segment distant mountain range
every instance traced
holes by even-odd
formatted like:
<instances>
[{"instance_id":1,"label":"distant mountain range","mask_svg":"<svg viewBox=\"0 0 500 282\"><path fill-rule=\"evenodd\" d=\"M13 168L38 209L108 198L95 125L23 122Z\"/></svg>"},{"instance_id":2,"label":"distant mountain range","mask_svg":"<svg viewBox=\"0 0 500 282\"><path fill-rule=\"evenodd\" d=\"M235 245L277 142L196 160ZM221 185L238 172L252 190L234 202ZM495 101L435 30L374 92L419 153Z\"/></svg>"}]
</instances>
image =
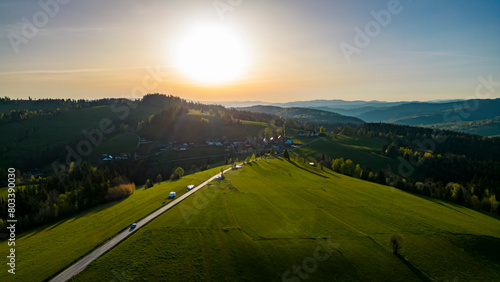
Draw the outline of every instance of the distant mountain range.
<instances>
[{"instance_id":1,"label":"distant mountain range","mask_svg":"<svg viewBox=\"0 0 500 282\"><path fill-rule=\"evenodd\" d=\"M500 99L485 99L457 100L440 100L424 102L415 102L354 101L334 100L299 101L284 103L269 103L252 101L240 102L221 102L224 106L235 107L251 111L274 114L294 118L302 117L312 122L328 122L335 121L339 123L384 122L397 124L438 128L450 128L450 123L461 122L460 131L469 131L464 122L482 121L474 124L474 133L486 136L500 135L500 132L489 129L482 132L478 124L489 124L500 116ZM324 112L334 113L339 115L328 115Z\"/></svg>"},{"instance_id":2,"label":"distant mountain range","mask_svg":"<svg viewBox=\"0 0 500 282\"><path fill-rule=\"evenodd\" d=\"M386 122L404 125L423 125L461 121L475 121L489 119L493 119L500 116L500 99L478 99L471 100L441 103L435 103L413 102L399 105L382 109L378 109L366 112L356 116L367 122Z\"/></svg>"},{"instance_id":3,"label":"distant mountain range","mask_svg":"<svg viewBox=\"0 0 500 282\"><path fill-rule=\"evenodd\" d=\"M408 101L390 102L373 100L371 101L363 101L361 100L349 101L337 99L329 100L322 100L300 101L296 101L281 103L277 103L258 101L234 101L212 102L207 102L210 104L219 104L228 107L233 107L237 108L242 107L248 107L260 105L281 107L286 108L292 107L315 108L341 109L342 110L357 109L366 107L381 108L385 108L399 105L407 103L412 103L418 101ZM443 103L460 101L462 100L435 100L426 102L427 103Z\"/></svg>"}]
</instances>

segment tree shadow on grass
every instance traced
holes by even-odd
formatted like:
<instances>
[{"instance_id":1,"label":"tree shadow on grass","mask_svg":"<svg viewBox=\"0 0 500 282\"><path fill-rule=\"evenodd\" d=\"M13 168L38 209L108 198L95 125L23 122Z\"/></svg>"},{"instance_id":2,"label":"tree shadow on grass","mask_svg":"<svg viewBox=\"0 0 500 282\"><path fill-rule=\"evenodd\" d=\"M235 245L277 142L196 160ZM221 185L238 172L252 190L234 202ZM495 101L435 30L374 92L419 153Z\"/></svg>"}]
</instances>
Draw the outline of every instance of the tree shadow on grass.
<instances>
[{"instance_id":1,"label":"tree shadow on grass","mask_svg":"<svg viewBox=\"0 0 500 282\"><path fill-rule=\"evenodd\" d=\"M58 220L54 222L50 222L46 224L39 227L35 227L34 229L27 230L23 232L33 232L26 236L26 239L38 234L43 231L49 231L56 228L64 223L76 220L83 217L96 213L111 207L126 199L121 200L117 201L99 205L99 206L83 211L77 213Z\"/></svg>"},{"instance_id":2,"label":"tree shadow on grass","mask_svg":"<svg viewBox=\"0 0 500 282\"><path fill-rule=\"evenodd\" d=\"M315 172L307 169L303 167L299 166L299 165L292 161L288 160L289 163L295 166L300 169L304 170L308 172L323 178L327 178L328 179L329 177Z\"/></svg>"},{"instance_id":3,"label":"tree shadow on grass","mask_svg":"<svg viewBox=\"0 0 500 282\"><path fill-rule=\"evenodd\" d=\"M500 247L500 238L495 237L487 235L463 234L455 233L451 233L454 235L448 238L450 242L474 257L486 259L489 261L500 264L500 252L497 251Z\"/></svg>"},{"instance_id":4,"label":"tree shadow on grass","mask_svg":"<svg viewBox=\"0 0 500 282\"><path fill-rule=\"evenodd\" d=\"M432 281L427 275L414 266L408 261L403 257L400 254L396 253L395 255L420 279L423 281Z\"/></svg>"},{"instance_id":5,"label":"tree shadow on grass","mask_svg":"<svg viewBox=\"0 0 500 282\"><path fill-rule=\"evenodd\" d=\"M38 234L39 233L46 230L51 230L64 223L72 219L73 218L66 218L61 220L52 226L50 228L49 226L54 223L50 223L45 226L37 227L34 229L28 230L24 232L33 232L30 234L23 238L26 239ZM22 235L19 237L23 237Z\"/></svg>"},{"instance_id":6,"label":"tree shadow on grass","mask_svg":"<svg viewBox=\"0 0 500 282\"><path fill-rule=\"evenodd\" d=\"M423 199L427 200L447 208L455 211L469 217L473 217L470 215L465 213L464 211L472 211L500 220L500 216L481 210L477 210L444 200L431 197L419 194L419 193L403 190L393 187L393 188Z\"/></svg>"}]
</instances>

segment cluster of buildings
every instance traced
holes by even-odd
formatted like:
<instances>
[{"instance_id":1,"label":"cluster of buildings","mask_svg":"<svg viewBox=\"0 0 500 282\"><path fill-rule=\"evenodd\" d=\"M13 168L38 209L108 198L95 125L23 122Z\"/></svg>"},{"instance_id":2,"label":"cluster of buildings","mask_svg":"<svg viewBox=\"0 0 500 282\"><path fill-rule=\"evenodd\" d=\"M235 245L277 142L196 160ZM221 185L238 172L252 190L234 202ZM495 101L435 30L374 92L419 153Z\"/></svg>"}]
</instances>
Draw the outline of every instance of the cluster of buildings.
<instances>
[{"instance_id":1,"label":"cluster of buildings","mask_svg":"<svg viewBox=\"0 0 500 282\"><path fill-rule=\"evenodd\" d=\"M317 131L298 131L297 134L298 137L304 137L306 136L311 137L315 137L319 135L315 132Z\"/></svg>"},{"instance_id":2,"label":"cluster of buildings","mask_svg":"<svg viewBox=\"0 0 500 282\"><path fill-rule=\"evenodd\" d=\"M121 153L119 154L114 156L110 154L102 154L102 161L106 161L121 160L128 160L132 159L132 157L130 153Z\"/></svg>"},{"instance_id":3,"label":"cluster of buildings","mask_svg":"<svg viewBox=\"0 0 500 282\"><path fill-rule=\"evenodd\" d=\"M227 138L206 138L202 144L196 144L192 142L177 143L176 141L164 142L158 142L154 145L156 152L169 151L187 151L192 148L204 147L220 147L224 148L225 152L246 153L254 149L264 148L272 145L279 151L284 147L291 146L293 141L280 135L276 137L264 138L253 137L241 138L235 138L231 140Z\"/></svg>"}]
</instances>

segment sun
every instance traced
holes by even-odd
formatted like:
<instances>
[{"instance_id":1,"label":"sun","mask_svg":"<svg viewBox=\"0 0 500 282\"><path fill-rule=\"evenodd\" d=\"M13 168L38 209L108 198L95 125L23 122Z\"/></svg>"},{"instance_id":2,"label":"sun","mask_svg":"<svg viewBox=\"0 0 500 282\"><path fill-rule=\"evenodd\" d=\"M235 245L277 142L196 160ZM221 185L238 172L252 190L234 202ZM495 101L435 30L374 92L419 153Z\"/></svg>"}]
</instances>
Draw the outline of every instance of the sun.
<instances>
[{"instance_id":1,"label":"sun","mask_svg":"<svg viewBox=\"0 0 500 282\"><path fill-rule=\"evenodd\" d=\"M240 77L248 63L248 55L246 45L241 38L239 34L227 27L219 25L206 25L191 29L186 33L182 35L178 42L174 56L175 66L186 76L190 79L199 82L209 84L219 84L234 81Z\"/></svg>"}]
</instances>

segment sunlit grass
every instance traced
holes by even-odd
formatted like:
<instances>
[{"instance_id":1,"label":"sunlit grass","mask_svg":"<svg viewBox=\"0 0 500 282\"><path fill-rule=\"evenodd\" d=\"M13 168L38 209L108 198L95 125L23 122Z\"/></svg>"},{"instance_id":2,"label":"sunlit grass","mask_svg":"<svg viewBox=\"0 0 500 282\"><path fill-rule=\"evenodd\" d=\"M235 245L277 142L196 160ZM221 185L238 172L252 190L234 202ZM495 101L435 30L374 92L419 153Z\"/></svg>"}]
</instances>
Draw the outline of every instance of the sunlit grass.
<instances>
[{"instance_id":1,"label":"sunlit grass","mask_svg":"<svg viewBox=\"0 0 500 282\"><path fill-rule=\"evenodd\" d=\"M389 187L360 180L317 168L290 163L282 159L270 159L250 164L237 171L227 173L225 180L198 191L196 195L164 214L92 264L77 277L77 281L114 278L113 270L143 280L243 280L258 281L281 280L283 273L294 265L301 265L305 258L312 257L315 249L319 244L314 238L329 237L338 247L326 261L318 262L318 269L308 274L311 281L353 280L408 281L419 281L419 275L425 275L434 280L495 280L500 276L498 254L486 251L500 244L500 225L498 220L467 208L411 194ZM406 241L402 254L411 265L421 273L417 274L390 251L387 238L395 232L402 234Z\"/></svg>"}]
</instances>

